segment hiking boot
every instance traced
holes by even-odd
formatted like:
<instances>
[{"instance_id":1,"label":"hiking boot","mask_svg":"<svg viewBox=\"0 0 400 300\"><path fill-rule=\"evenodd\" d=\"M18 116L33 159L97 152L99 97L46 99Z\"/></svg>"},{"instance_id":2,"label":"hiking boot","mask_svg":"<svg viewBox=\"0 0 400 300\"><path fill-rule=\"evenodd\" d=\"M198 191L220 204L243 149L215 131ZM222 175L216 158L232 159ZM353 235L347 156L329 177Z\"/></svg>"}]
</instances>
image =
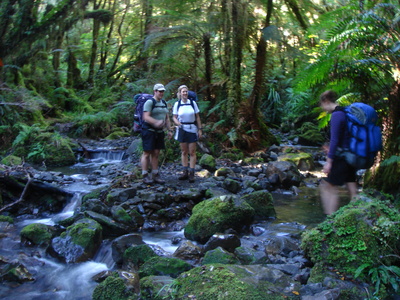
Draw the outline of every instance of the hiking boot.
<instances>
[{"instance_id":1,"label":"hiking boot","mask_svg":"<svg viewBox=\"0 0 400 300\"><path fill-rule=\"evenodd\" d=\"M189 182L192 183L195 181L194 171L189 171L188 178L189 178Z\"/></svg>"},{"instance_id":2,"label":"hiking boot","mask_svg":"<svg viewBox=\"0 0 400 300\"><path fill-rule=\"evenodd\" d=\"M155 174L153 174L153 181L156 183L160 184L164 184L165 182L166 181L162 180L159 173Z\"/></svg>"},{"instance_id":3,"label":"hiking boot","mask_svg":"<svg viewBox=\"0 0 400 300\"><path fill-rule=\"evenodd\" d=\"M146 184L153 184L154 182L150 175L148 174L143 174L143 183Z\"/></svg>"},{"instance_id":4,"label":"hiking boot","mask_svg":"<svg viewBox=\"0 0 400 300\"><path fill-rule=\"evenodd\" d=\"M177 178L180 180L185 180L189 178L188 175L188 171L189 170L185 169L180 177Z\"/></svg>"}]
</instances>

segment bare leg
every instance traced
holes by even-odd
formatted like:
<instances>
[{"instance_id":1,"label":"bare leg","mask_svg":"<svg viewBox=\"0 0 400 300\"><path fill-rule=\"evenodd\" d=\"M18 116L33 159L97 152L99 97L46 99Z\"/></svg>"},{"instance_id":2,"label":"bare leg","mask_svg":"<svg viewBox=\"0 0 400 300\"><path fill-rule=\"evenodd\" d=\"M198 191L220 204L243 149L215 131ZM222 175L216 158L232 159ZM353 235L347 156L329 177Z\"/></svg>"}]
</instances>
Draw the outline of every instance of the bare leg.
<instances>
[{"instance_id":1,"label":"bare leg","mask_svg":"<svg viewBox=\"0 0 400 300\"><path fill-rule=\"evenodd\" d=\"M350 182L346 183L347 190L349 191L350 196L350 200L353 201L357 200L358 196L358 190L357 183L355 182Z\"/></svg>"},{"instance_id":2,"label":"bare leg","mask_svg":"<svg viewBox=\"0 0 400 300\"><path fill-rule=\"evenodd\" d=\"M192 143L190 143L188 149L189 147L190 161L190 168L194 169L196 164L197 159L196 154L196 142Z\"/></svg>"},{"instance_id":3,"label":"bare leg","mask_svg":"<svg viewBox=\"0 0 400 300\"><path fill-rule=\"evenodd\" d=\"M159 160L158 162L160 151L159 149L154 149L156 150L151 151L151 155L150 158L151 162L152 170L158 170L158 168Z\"/></svg>"},{"instance_id":4,"label":"bare leg","mask_svg":"<svg viewBox=\"0 0 400 300\"><path fill-rule=\"evenodd\" d=\"M142 171L147 172L148 172L149 162L150 157L151 153L152 152L146 151L144 151L141 157L141 165Z\"/></svg>"},{"instance_id":5,"label":"bare leg","mask_svg":"<svg viewBox=\"0 0 400 300\"><path fill-rule=\"evenodd\" d=\"M324 180L321 181L320 190L323 208L325 214L329 215L336 211L338 209L339 203L338 191L337 187Z\"/></svg>"},{"instance_id":6,"label":"bare leg","mask_svg":"<svg viewBox=\"0 0 400 300\"><path fill-rule=\"evenodd\" d=\"M189 150L188 143L180 143L181 153L181 160L183 168L188 166L188 155Z\"/></svg>"}]
</instances>

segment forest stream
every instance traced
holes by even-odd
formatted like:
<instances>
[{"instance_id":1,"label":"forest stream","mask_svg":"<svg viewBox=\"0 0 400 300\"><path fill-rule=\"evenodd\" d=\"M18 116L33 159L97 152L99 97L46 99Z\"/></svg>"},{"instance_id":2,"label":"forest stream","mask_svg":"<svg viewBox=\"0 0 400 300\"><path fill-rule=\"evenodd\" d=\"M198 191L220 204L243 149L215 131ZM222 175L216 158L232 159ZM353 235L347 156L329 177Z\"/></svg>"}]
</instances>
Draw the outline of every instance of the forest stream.
<instances>
[{"instance_id":1,"label":"forest stream","mask_svg":"<svg viewBox=\"0 0 400 300\"><path fill-rule=\"evenodd\" d=\"M56 170L74 178L74 182L64 186L65 190L73 193L74 197L65 207L62 212L39 219L27 219L25 215L15 219L14 227L7 227L0 223L3 238L0 239L0 257L17 258L24 263L36 280L17 285L9 282L3 282L0 288L0 299L38 299L42 300L49 299L55 300L62 299L91 299L92 293L97 283L92 279L95 275L107 270L111 270L115 267L111 252L111 240L104 240L94 259L86 262L70 264L63 263L50 256L42 249L34 247L24 247L20 242L19 232L25 226L31 223L42 223L53 226L57 220L64 219L73 215L74 211L79 208L81 197L95 188L109 183L108 178L96 178L97 185L87 184L89 176L93 176L93 171L105 164L120 164L123 154L119 152L99 151L95 157L83 163L79 163L70 167ZM273 193L274 204L276 212L276 218L272 220L259 222L253 226L265 231L268 235L281 236L289 235L293 227L299 227L303 230L314 226L324 220L325 216L322 209L317 188L303 186L295 194L291 191L279 191ZM175 239L184 239L183 231L175 232L142 232L143 241L149 244L155 244L171 254L175 251L178 245L171 243ZM347 199L343 197L341 205L346 204Z\"/></svg>"}]
</instances>

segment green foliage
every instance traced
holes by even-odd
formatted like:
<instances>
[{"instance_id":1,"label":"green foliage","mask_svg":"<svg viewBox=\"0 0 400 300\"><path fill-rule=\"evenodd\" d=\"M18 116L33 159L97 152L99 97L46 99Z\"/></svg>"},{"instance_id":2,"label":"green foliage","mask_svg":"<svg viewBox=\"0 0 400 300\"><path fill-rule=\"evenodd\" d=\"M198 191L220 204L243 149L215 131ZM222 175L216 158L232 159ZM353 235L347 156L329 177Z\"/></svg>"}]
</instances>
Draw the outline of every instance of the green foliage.
<instances>
[{"instance_id":1,"label":"green foliage","mask_svg":"<svg viewBox=\"0 0 400 300\"><path fill-rule=\"evenodd\" d=\"M125 283L123 279L119 277L117 272L114 272L111 276L107 277L104 281L97 285L94 291L93 290L92 300L125 300L132 299L133 293L126 288Z\"/></svg>"},{"instance_id":2,"label":"green foliage","mask_svg":"<svg viewBox=\"0 0 400 300\"><path fill-rule=\"evenodd\" d=\"M355 274L355 278L361 277L361 275L364 274L362 277L366 277L370 279L371 283L374 284L374 296L378 296L380 297L387 296L386 288L389 287L397 294L399 292L400 274L400 268L396 266L387 266L385 265L373 266L369 264L363 264L356 270Z\"/></svg>"},{"instance_id":3,"label":"green foliage","mask_svg":"<svg viewBox=\"0 0 400 300\"><path fill-rule=\"evenodd\" d=\"M342 272L358 277L363 280L371 280L377 287L376 293L380 293L390 285L397 289L396 284L398 280L397 267L392 270L391 266L396 266L400 261L398 242L400 235L400 230L398 226L400 219L398 211L392 207L388 201L382 201L375 199L367 199L362 195L362 199L341 208L325 221L314 228L305 232L302 237L302 247L307 255L311 257L312 261L321 263L326 266L333 266ZM375 275L385 273L386 279L380 278L380 282Z\"/></svg>"},{"instance_id":4,"label":"green foliage","mask_svg":"<svg viewBox=\"0 0 400 300\"><path fill-rule=\"evenodd\" d=\"M101 137L103 138L107 136L112 132L113 126L115 122L115 115L108 112L97 112L99 113L82 115L76 118L75 124L73 128L73 136L78 137L83 137L92 138Z\"/></svg>"}]
</instances>

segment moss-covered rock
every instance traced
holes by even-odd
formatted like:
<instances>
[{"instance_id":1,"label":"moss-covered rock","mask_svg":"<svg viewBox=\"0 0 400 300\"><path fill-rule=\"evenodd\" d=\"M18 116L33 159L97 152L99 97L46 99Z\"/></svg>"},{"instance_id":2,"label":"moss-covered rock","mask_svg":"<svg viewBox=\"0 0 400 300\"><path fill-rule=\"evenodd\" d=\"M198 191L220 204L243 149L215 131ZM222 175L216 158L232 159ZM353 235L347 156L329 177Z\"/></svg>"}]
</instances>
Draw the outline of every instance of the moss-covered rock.
<instances>
[{"instance_id":1,"label":"moss-covered rock","mask_svg":"<svg viewBox=\"0 0 400 300\"><path fill-rule=\"evenodd\" d=\"M193 267L189 263L177 258L173 258L156 256L149 259L140 267L139 272L140 278L154 275L163 276L167 275L176 278L180 274L191 269Z\"/></svg>"},{"instance_id":2,"label":"moss-covered rock","mask_svg":"<svg viewBox=\"0 0 400 300\"><path fill-rule=\"evenodd\" d=\"M147 261L153 257L156 257L157 255L154 251L149 245L144 244L142 245L138 245L130 247L126 249L123 255L123 264L127 266L130 268L137 270Z\"/></svg>"},{"instance_id":3,"label":"moss-covered rock","mask_svg":"<svg viewBox=\"0 0 400 300\"><path fill-rule=\"evenodd\" d=\"M297 130L297 133L299 137L299 144L303 145L318 146L322 145L325 141L325 138L318 126L310 122L304 122L301 127Z\"/></svg>"},{"instance_id":4,"label":"moss-covered rock","mask_svg":"<svg viewBox=\"0 0 400 300\"><path fill-rule=\"evenodd\" d=\"M148 276L140 279L140 287L142 299L152 299L157 300L172 299L176 299L176 294L177 286L175 281L172 277L168 276Z\"/></svg>"},{"instance_id":5,"label":"moss-covered rock","mask_svg":"<svg viewBox=\"0 0 400 300\"><path fill-rule=\"evenodd\" d=\"M314 169L315 168L314 164L314 160L313 156L309 153L303 152L299 152L301 153L288 153L279 157L280 162L281 161L288 161L292 162L297 166L299 170L304 171L309 171Z\"/></svg>"},{"instance_id":6,"label":"moss-covered rock","mask_svg":"<svg viewBox=\"0 0 400 300\"><path fill-rule=\"evenodd\" d=\"M366 275L370 268L375 268L383 264L389 266L393 264L397 265L400 261L397 255L393 255L393 253L398 253L400 245L398 241L400 237L400 228L398 225L400 221L399 211L390 207L390 203L376 200L366 202L362 200L359 200L343 207L333 214L325 221L314 228L305 232L302 237L302 242L301 246L304 250L306 255L310 257L313 262L318 262L328 266L333 266L341 271L351 275L355 274L357 269L364 264L369 267L365 269Z\"/></svg>"},{"instance_id":7,"label":"moss-covered rock","mask_svg":"<svg viewBox=\"0 0 400 300\"><path fill-rule=\"evenodd\" d=\"M235 194L239 192L242 188L240 182L236 180L228 178L226 178L223 183L223 187L228 191Z\"/></svg>"},{"instance_id":8,"label":"moss-covered rock","mask_svg":"<svg viewBox=\"0 0 400 300\"><path fill-rule=\"evenodd\" d=\"M58 237L54 238L51 245L52 247L50 253L64 260L69 263L80 262L93 258L101 244L102 240L102 228L100 224L93 220L88 218L84 218L77 221Z\"/></svg>"},{"instance_id":9,"label":"moss-covered rock","mask_svg":"<svg viewBox=\"0 0 400 300\"><path fill-rule=\"evenodd\" d=\"M208 170L211 172L215 171L216 167L216 163L215 159L212 155L206 154L205 154L200 158L199 163L203 168Z\"/></svg>"},{"instance_id":10,"label":"moss-covered rock","mask_svg":"<svg viewBox=\"0 0 400 300\"><path fill-rule=\"evenodd\" d=\"M129 300L138 299L138 297L131 291L127 288L123 279L119 277L117 271L111 276L107 277L104 281L97 285L93 292L92 297L93 300Z\"/></svg>"},{"instance_id":11,"label":"moss-covered rock","mask_svg":"<svg viewBox=\"0 0 400 300\"><path fill-rule=\"evenodd\" d=\"M248 267L244 268L234 265L211 264L195 268L180 275L175 282L176 289L174 295L175 299L184 299L190 295L193 299L202 300L225 299L241 299L264 300L280 300L287 299L287 296L274 291L274 286L281 285L288 285L286 280L280 280L280 282L270 283L254 278L254 273L247 271Z\"/></svg>"},{"instance_id":12,"label":"moss-covered rock","mask_svg":"<svg viewBox=\"0 0 400 300\"><path fill-rule=\"evenodd\" d=\"M0 222L6 222L11 224L15 223L14 222L13 218L9 216L0 215ZM0 198L1 200L1 196Z\"/></svg>"},{"instance_id":13,"label":"moss-covered rock","mask_svg":"<svg viewBox=\"0 0 400 300\"><path fill-rule=\"evenodd\" d=\"M241 199L243 200L247 203L254 209L255 213L255 217L259 219L267 219L276 216L276 212L274 208L272 195L266 190L261 190L242 196Z\"/></svg>"},{"instance_id":14,"label":"moss-covered rock","mask_svg":"<svg viewBox=\"0 0 400 300\"><path fill-rule=\"evenodd\" d=\"M76 161L75 155L71 148L72 144L70 140L52 132L47 132L38 134L25 142L25 143L16 146L14 154L18 156L25 157L27 161L37 164L41 164L45 162L47 166L68 166L74 164Z\"/></svg>"},{"instance_id":15,"label":"moss-covered rock","mask_svg":"<svg viewBox=\"0 0 400 300\"><path fill-rule=\"evenodd\" d=\"M13 155L9 155L7 156L1 160L1 164L3 164L9 166L21 165L22 163L22 159L19 157Z\"/></svg>"},{"instance_id":16,"label":"moss-covered rock","mask_svg":"<svg viewBox=\"0 0 400 300\"><path fill-rule=\"evenodd\" d=\"M214 234L223 232L230 228L240 231L243 226L250 225L253 220L255 212L253 208L245 202L232 196L222 196L201 202L194 207L192 211L192 215L189 220L184 230L185 237L191 240L195 240L204 243Z\"/></svg>"},{"instance_id":17,"label":"moss-covered rock","mask_svg":"<svg viewBox=\"0 0 400 300\"><path fill-rule=\"evenodd\" d=\"M225 250L220 247L217 248L213 250L207 251L202 261L203 265L216 263L221 264L240 264L240 261L235 256L235 255Z\"/></svg>"},{"instance_id":18,"label":"moss-covered rock","mask_svg":"<svg viewBox=\"0 0 400 300\"><path fill-rule=\"evenodd\" d=\"M52 227L44 224L38 223L33 223L24 227L20 232L21 242L25 244L44 245L48 245L53 237L55 233L55 229Z\"/></svg>"}]
</instances>

